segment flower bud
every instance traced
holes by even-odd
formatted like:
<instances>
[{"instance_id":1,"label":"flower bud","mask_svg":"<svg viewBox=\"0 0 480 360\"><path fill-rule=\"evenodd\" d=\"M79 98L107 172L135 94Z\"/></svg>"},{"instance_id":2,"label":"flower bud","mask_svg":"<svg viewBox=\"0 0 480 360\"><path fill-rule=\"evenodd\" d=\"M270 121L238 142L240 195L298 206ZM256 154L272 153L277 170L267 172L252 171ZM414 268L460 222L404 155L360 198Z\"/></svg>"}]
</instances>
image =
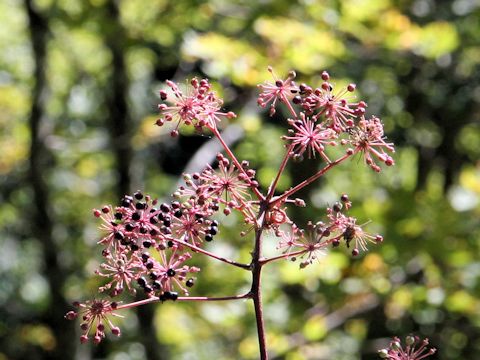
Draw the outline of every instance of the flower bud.
<instances>
[{"instance_id":1,"label":"flower bud","mask_svg":"<svg viewBox=\"0 0 480 360\"><path fill-rule=\"evenodd\" d=\"M78 314L77 312L73 311L69 311L65 316L66 319L69 320L73 320L77 318Z\"/></svg>"},{"instance_id":2,"label":"flower bud","mask_svg":"<svg viewBox=\"0 0 480 360\"><path fill-rule=\"evenodd\" d=\"M102 341L102 337L98 335L96 335L93 340L94 344L97 345Z\"/></svg>"},{"instance_id":3,"label":"flower bud","mask_svg":"<svg viewBox=\"0 0 480 360\"><path fill-rule=\"evenodd\" d=\"M415 342L415 337L410 335L405 338L405 341L408 346L412 346Z\"/></svg>"},{"instance_id":4,"label":"flower bud","mask_svg":"<svg viewBox=\"0 0 480 360\"><path fill-rule=\"evenodd\" d=\"M304 200L299 198L297 198L294 200L294 204L299 207L306 207L306 204Z\"/></svg>"},{"instance_id":5,"label":"flower bud","mask_svg":"<svg viewBox=\"0 0 480 360\"><path fill-rule=\"evenodd\" d=\"M113 335L118 336L122 335L121 334L121 331L119 327L112 327L111 331Z\"/></svg>"},{"instance_id":6,"label":"flower bud","mask_svg":"<svg viewBox=\"0 0 480 360\"><path fill-rule=\"evenodd\" d=\"M380 358L385 359L388 357L388 350L386 349L382 349L378 351L378 356L379 354Z\"/></svg>"},{"instance_id":7,"label":"flower bud","mask_svg":"<svg viewBox=\"0 0 480 360\"><path fill-rule=\"evenodd\" d=\"M399 351L397 350L401 349L401 345L399 341L393 341L391 345L391 348L396 351Z\"/></svg>"},{"instance_id":8,"label":"flower bud","mask_svg":"<svg viewBox=\"0 0 480 360\"><path fill-rule=\"evenodd\" d=\"M88 342L88 337L87 335L84 335L80 336L80 341L83 345L84 344Z\"/></svg>"}]
</instances>

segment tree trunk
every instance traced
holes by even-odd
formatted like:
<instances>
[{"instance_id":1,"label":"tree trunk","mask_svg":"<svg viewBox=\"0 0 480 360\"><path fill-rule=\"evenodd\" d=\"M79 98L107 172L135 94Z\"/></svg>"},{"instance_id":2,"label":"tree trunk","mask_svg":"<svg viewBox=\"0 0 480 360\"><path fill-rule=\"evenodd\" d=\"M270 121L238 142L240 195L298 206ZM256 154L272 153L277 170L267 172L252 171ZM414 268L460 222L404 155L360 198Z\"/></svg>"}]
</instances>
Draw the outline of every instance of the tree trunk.
<instances>
[{"instance_id":1,"label":"tree trunk","mask_svg":"<svg viewBox=\"0 0 480 360\"><path fill-rule=\"evenodd\" d=\"M52 330L56 339L56 345L52 351L46 351L42 354L42 358L65 360L75 358L75 345L74 326L73 322L65 321L64 317L68 304L62 292L66 277L66 273L59 262L57 246L53 236L53 229L52 212L50 204L49 191L45 176L49 169L48 160L50 156L44 143L45 135L41 131L44 115L44 98L47 87L45 74L46 62L46 50L48 34L48 23L35 8L31 0L25 0L25 5L28 17L30 34L34 60L34 71L35 83L32 92L31 108L29 118L29 122L31 141L29 163L29 179L33 195L33 209L32 234L40 243L43 251L44 273L50 288L50 304L47 310L42 315L42 321Z\"/></svg>"}]
</instances>

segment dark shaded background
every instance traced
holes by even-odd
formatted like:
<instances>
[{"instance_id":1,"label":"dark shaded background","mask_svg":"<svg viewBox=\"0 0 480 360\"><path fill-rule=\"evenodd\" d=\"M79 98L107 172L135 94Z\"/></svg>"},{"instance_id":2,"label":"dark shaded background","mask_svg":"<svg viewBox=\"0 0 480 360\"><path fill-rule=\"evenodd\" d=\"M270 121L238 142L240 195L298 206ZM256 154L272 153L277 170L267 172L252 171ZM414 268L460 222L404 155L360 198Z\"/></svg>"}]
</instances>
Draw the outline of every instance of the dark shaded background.
<instances>
[{"instance_id":1,"label":"dark shaded background","mask_svg":"<svg viewBox=\"0 0 480 360\"><path fill-rule=\"evenodd\" d=\"M170 139L167 130L154 127L158 91L166 79L182 80L191 74L210 77L225 99L225 107L240 114L227 128L239 157L250 160L263 186L268 185L281 156L282 115L269 119L255 106L256 84L270 78L265 67L272 64L279 75L295 68L301 81L319 82L320 71L329 69L338 87L352 81L357 82L360 96L369 102L368 113L382 116L388 136L397 144L396 165L378 176L354 161L334 170L326 179L302 194L310 206L292 215L300 223L323 216L325 206L347 191L354 202L353 213L362 221L374 220L368 229L383 232L386 242L356 260L340 249L304 271L289 263L274 265L265 272L266 316L270 349L273 359L376 359L375 350L386 345L388 337L413 333L429 338L439 350L437 359L477 359L480 348L480 261L479 257L480 133L479 113L480 91L480 8L475 0L436 1L430 0L267 1L67 0L4 0L0 5L0 228L0 359L256 359L257 346L252 305L247 303L215 304L164 304L125 314L122 337L96 347L78 345L79 326L62 318L73 300L92 298L99 283L92 275L101 256L94 244L99 235L91 210L138 188L160 197L168 197L189 160L201 146L214 153L209 137L195 135L186 128L178 139ZM235 294L248 285L248 274L200 259L202 268L195 295ZM247 261L251 239L238 238L239 227L227 220L213 250ZM306 161L291 168L279 186L286 188L319 165Z\"/></svg>"}]
</instances>

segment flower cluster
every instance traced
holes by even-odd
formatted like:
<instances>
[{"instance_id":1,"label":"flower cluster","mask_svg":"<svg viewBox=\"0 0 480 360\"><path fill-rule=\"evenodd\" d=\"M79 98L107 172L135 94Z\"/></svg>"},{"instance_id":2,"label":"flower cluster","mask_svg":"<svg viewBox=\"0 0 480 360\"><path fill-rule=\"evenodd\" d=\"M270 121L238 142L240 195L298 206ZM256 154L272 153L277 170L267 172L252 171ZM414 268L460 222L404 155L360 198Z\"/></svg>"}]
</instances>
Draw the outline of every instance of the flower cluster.
<instances>
[{"instance_id":1,"label":"flower cluster","mask_svg":"<svg viewBox=\"0 0 480 360\"><path fill-rule=\"evenodd\" d=\"M192 79L183 92L173 81L166 81L170 91L160 90L160 97L163 103L159 105L160 117L155 124L162 126L166 121L176 124L170 135L177 136L179 125L190 125L199 131L209 128L224 148L226 155L218 154L214 163L206 165L203 171L184 175L185 184L174 192L172 201L161 203L139 191L123 197L117 206L105 206L92 212L102 223L103 236L97 243L102 246L102 261L95 273L104 281L98 291L114 299L126 291L133 294L140 290L146 298L133 303L118 306L117 302L109 300L94 300L76 304L78 310L67 313L66 318L72 320L80 314L83 320L81 342L86 342L92 332L94 343L99 343L105 336L105 329L109 328L113 334L120 335L120 330L110 322L118 310L159 301L197 301L254 299L256 316L261 318L260 271L265 264L280 259L300 259L300 269L305 267L321 257L329 247L336 247L344 243L354 257L367 250L368 244L384 241L381 236L368 234L356 219L346 214L352 204L346 194L328 209L325 222L308 222L304 230L292 221L287 214L289 204L304 207L306 203L293 195L319 178L332 168L359 152L367 165L376 171L381 170L375 160L393 166L393 159L386 153L394 151L393 144L385 142L382 122L376 117L367 120L364 115L367 104L361 101L357 103L351 95L355 90L355 85L351 84L336 93L327 72L322 73L323 84L317 88L294 83L295 73L291 71L285 80L279 80L269 68L275 82L260 84L259 107L270 107L269 115L274 116L278 104L285 104L292 118L286 120L291 129L281 138L288 144L278 172L264 193L247 161L239 161L223 139L216 124L224 118L234 118L235 113L221 111L222 102L212 90L208 80ZM252 272L252 287L247 294L218 297L189 297L189 290L195 283L195 275L201 269L188 264L192 256L200 254ZM242 217L246 226L239 235L244 236L251 231L255 232L251 263L243 264L208 251L206 246L219 232L219 221L213 217L220 211L227 216L236 210ZM289 161L316 158L317 154L327 164L316 173L278 195L276 189L278 182ZM277 238L280 255L269 258L261 256L265 232L273 233ZM347 146L346 154L335 160L327 149L333 146ZM423 354L424 345L413 353L411 343L404 352L408 354ZM262 359L266 359L265 339L259 338ZM387 355L395 354L388 349ZM257 320L257 326L264 320Z\"/></svg>"},{"instance_id":2,"label":"flower cluster","mask_svg":"<svg viewBox=\"0 0 480 360\"><path fill-rule=\"evenodd\" d=\"M106 326L115 336L120 336L121 332L119 328L113 325L108 316L122 317L114 312L118 305L116 302L111 302L107 300L94 300L83 303L75 302L74 306L80 310L76 311L70 311L64 317L69 320L73 320L77 318L80 313L82 321L80 326L82 331L80 339L81 343L86 343L89 339L88 335L93 331L93 341L95 344L99 344L105 336L105 332Z\"/></svg>"},{"instance_id":3,"label":"flower cluster","mask_svg":"<svg viewBox=\"0 0 480 360\"><path fill-rule=\"evenodd\" d=\"M392 157L387 154L385 150L392 152L394 152L393 144L385 142L384 135L383 126L379 118L373 117L370 119L366 119L362 117L357 126L350 130L351 137L349 142L354 148L353 150L349 149L353 153L362 153L365 163L375 171L380 172L380 167L375 162L372 156L383 162L388 166L394 165L394 161Z\"/></svg>"},{"instance_id":4,"label":"flower cluster","mask_svg":"<svg viewBox=\"0 0 480 360\"><path fill-rule=\"evenodd\" d=\"M199 268L183 265L191 256L182 245L175 241L179 239L196 244L201 241L201 237L205 237L212 224L208 217L212 212L207 207L195 212L190 203L182 203L176 202L159 204L149 196L145 196L138 190L133 196L125 196L118 207L105 206L100 210L94 210L94 215L103 220L102 229L107 233L98 243L105 246L102 252L105 261L96 272L100 276L108 278L109 282L99 289L101 291L110 290L110 296L116 296L122 293L125 288L134 293L133 283L137 283L144 291L148 295L171 293L177 288L188 294L184 285L188 274L198 272ZM157 253L152 256L151 251Z\"/></svg>"},{"instance_id":5,"label":"flower cluster","mask_svg":"<svg viewBox=\"0 0 480 360\"><path fill-rule=\"evenodd\" d=\"M171 94L164 90L160 90L160 97L163 101L172 100L168 103L163 103L158 106L161 116L156 122L156 125L161 126L166 122L174 121L176 124L175 129L170 132L172 137L178 136L178 129L181 124L192 125L200 131L205 127L212 129L216 127L216 123L221 121L221 117L233 118L237 116L232 112L225 113L221 111L222 102L211 89L211 86L207 79L200 80L193 78L187 87L185 93L179 88L177 84L171 81L166 81L171 91Z\"/></svg>"},{"instance_id":6,"label":"flower cluster","mask_svg":"<svg viewBox=\"0 0 480 360\"><path fill-rule=\"evenodd\" d=\"M218 164L217 170L209 165L200 173L188 174L184 175L184 179L186 183L186 187L183 186L173 195L179 198L186 197L199 200L203 203L208 202L215 204L224 204L226 207L224 211L227 216L230 212L230 209L237 209L241 210L248 207L248 203L251 199L250 189L258 187L258 182L254 179L255 171L249 168L249 162L243 161L240 169L220 153L216 157Z\"/></svg>"},{"instance_id":7,"label":"flower cluster","mask_svg":"<svg viewBox=\"0 0 480 360\"><path fill-rule=\"evenodd\" d=\"M283 139L289 142L291 147L291 156L297 160L302 160L306 152L308 158L315 158L318 153L327 164L331 162L326 153L326 146L348 145L346 152L350 156L360 152L363 156L366 164L376 171L380 171L380 167L376 164L373 157L390 166L394 164L393 158L384 151L394 152L393 144L385 142L382 122L376 116L367 121L364 116L367 105L364 101L355 101L352 95L356 88L356 84L350 84L338 92L334 91L334 87L330 80L330 76L325 70L321 75L323 82L320 87L314 88L306 84L296 85L294 81L295 73L291 72L285 81L279 80L274 76L275 83L266 83L260 86L262 91L257 102L264 107L269 103L271 104L270 115L275 114L275 106L279 103L284 103L293 117L287 121L291 127L287 136L283 136Z\"/></svg>"},{"instance_id":8,"label":"flower cluster","mask_svg":"<svg viewBox=\"0 0 480 360\"><path fill-rule=\"evenodd\" d=\"M283 250L291 260L296 260L296 256L291 255L295 254L303 259L299 266L303 268L310 264L321 255L328 246L338 247L343 240L348 248L353 247L352 252L352 256L359 256L360 250L367 251L368 241L375 244L383 241L382 235L372 235L365 232L362 226L356 224L356 219L345 215L342 211L347 210L351 207L351 202L346 194L341 196L341 201L336 203L331 207L327 208L327 223L320 221L316 223L308 222L306 230L300 229L294 223L289 231L278 231L277 236L281 238L276 248Z\"/></svg>"},{"instance_id":9,"label":"flower cluster","mask_svg":"<svg viewBox=\"0 0 480 360\"><path fill-rule=\"evenodd\" d=\"M325 127L323 123L319 123L307 117L304 113L300 113L300 119L295 120L291 119L287 122L293 127L289 131L289 136L284 136L283 139L291 141L293 154L296 160L302 160L304 153L307 153L309 159L313 157L314 158L317 153L329 164L330 160L325 152L325 146L329 145L333 146L337 145L336 139L338 138L338 134L333 129Z\"/></svg>"},{"instance_id":10,"label":"flower cluster","mask_svg":"<svg viewBox=\"0 0 480 360\"><path fill-rule=\"evenodd\" d=\"M299 92L298 88L293 80L294 80L297 74L293 71L289 72L288 77L284 80L278 79L273 71L273 68L269 66L268 70L272 75L274 79L274 83L270 83L266 82L257 86L262 90L259 96L257 101L258 105L265 108L270 103L270 116L272 116L276 113L276 109L277 101L282 103L288 104L292 101L293 97Z\"/></svg>"},{"instance_id":11,"label":"flower cluster","mask_svg":"<svg viewBox=\"0 0 480 360\"><path fill-rule=\"evenodd\" d=\"M385 349L379 350L379 356L384 359L395 360L419 360L424 359L432 355L436 352L436 348L428 348L429 343L428 339L421 340L415 336L407 336L405 342L405 346L403 347L399 338L395 337L390 343L389 347Z\"/></svg>"}]
</instances>

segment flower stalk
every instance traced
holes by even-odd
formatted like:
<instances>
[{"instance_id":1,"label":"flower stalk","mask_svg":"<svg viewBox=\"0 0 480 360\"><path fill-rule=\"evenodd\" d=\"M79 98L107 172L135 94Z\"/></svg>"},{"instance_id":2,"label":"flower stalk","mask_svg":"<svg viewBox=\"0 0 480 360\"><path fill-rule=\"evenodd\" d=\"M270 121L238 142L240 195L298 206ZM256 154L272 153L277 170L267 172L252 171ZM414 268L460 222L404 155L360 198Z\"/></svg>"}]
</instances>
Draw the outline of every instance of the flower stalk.
<instances>
[{"instance_id":1,"label":"flower stalk","mask_svg":"<svg viewBox=\"0 0 480 360\"><path fill-rule=\"evenodd\" d=\"M169 89L160 91L160 116L155 125L175 124L170 133L172 137L178 137L182 126L193 126L198 132L209 131L219 140L226 155L218 154L215 163L206 165L204 171L184 175L185 184L176 191L171 202L160 203L154 198L139 191L123 197L117 206L107 206L94 210L93 215L102 221L103 238L97 243L102 247L103 262L95 273L107 281L98 290L113 300L95 300L76 304L78 311L68 311L66 318L73 321L81 312L83 320L81 342L87 342L93 332L93 342L97 344L105 337L107 327L115 335L120 336L120 330L112 322L118 311L168 301L180 302L225 301L251 299L254 304L260 359L267 360L268 356L262 297L262 270L265 265L284 259L299 260L300 269L310 265L330 248L339 246L343 242L355 257L367 249L367 244L383 242L381 235L370 235L347 212L352 204L345 193L338 202L327 208L325 221L308 222L302 228L288 217L286 205L307 206L303 199L292 199L295 193L314 182L338 165L357 154L363 158L366 165L379 172L378 160L388 166L395 164L387 152L394 152L393 144L385 142L382 122L376 117L365 119L366 103L353 101L349 94L356 90L353 84L335 93L327 72L321 74L323 83L316 88L294 82L295 72L290 72L285 80L278 79L269 67L274 80L260 85L259 106L268 107L270 116L275 115L278 106L284 106L289 115L287 123L290 127L288 134L281 137L286 143L286 151L276 174L266 192L262 189L247 161L240 161L224 140L217 124L225 119L234 119L236 114L222 111L223 101L214 93L208 80L193 78L185 91L173 81L166 82ZM250 271L252 275L250 291L245 294L218 297L210 296L189 296L201 269L190 264L200 254L228 265ZM226 217L235 211L244 219L245 228L239 235L244 236L253 230L254 236L251 263L244 264L206 250L205 244L217 238L221 228L218 215L221 210ZM325 164L318 172L275 197L280 179L291 161L303 161L305 153L310 161L320 161ZM281 254L264 259L262 252L266 233L274 235ZM132 293L144 292L146 299L120 305L114 299L125 291ZM329 157L330 147L346 146L344 154L332 162Z\"/></svg>"}]
</instances>

